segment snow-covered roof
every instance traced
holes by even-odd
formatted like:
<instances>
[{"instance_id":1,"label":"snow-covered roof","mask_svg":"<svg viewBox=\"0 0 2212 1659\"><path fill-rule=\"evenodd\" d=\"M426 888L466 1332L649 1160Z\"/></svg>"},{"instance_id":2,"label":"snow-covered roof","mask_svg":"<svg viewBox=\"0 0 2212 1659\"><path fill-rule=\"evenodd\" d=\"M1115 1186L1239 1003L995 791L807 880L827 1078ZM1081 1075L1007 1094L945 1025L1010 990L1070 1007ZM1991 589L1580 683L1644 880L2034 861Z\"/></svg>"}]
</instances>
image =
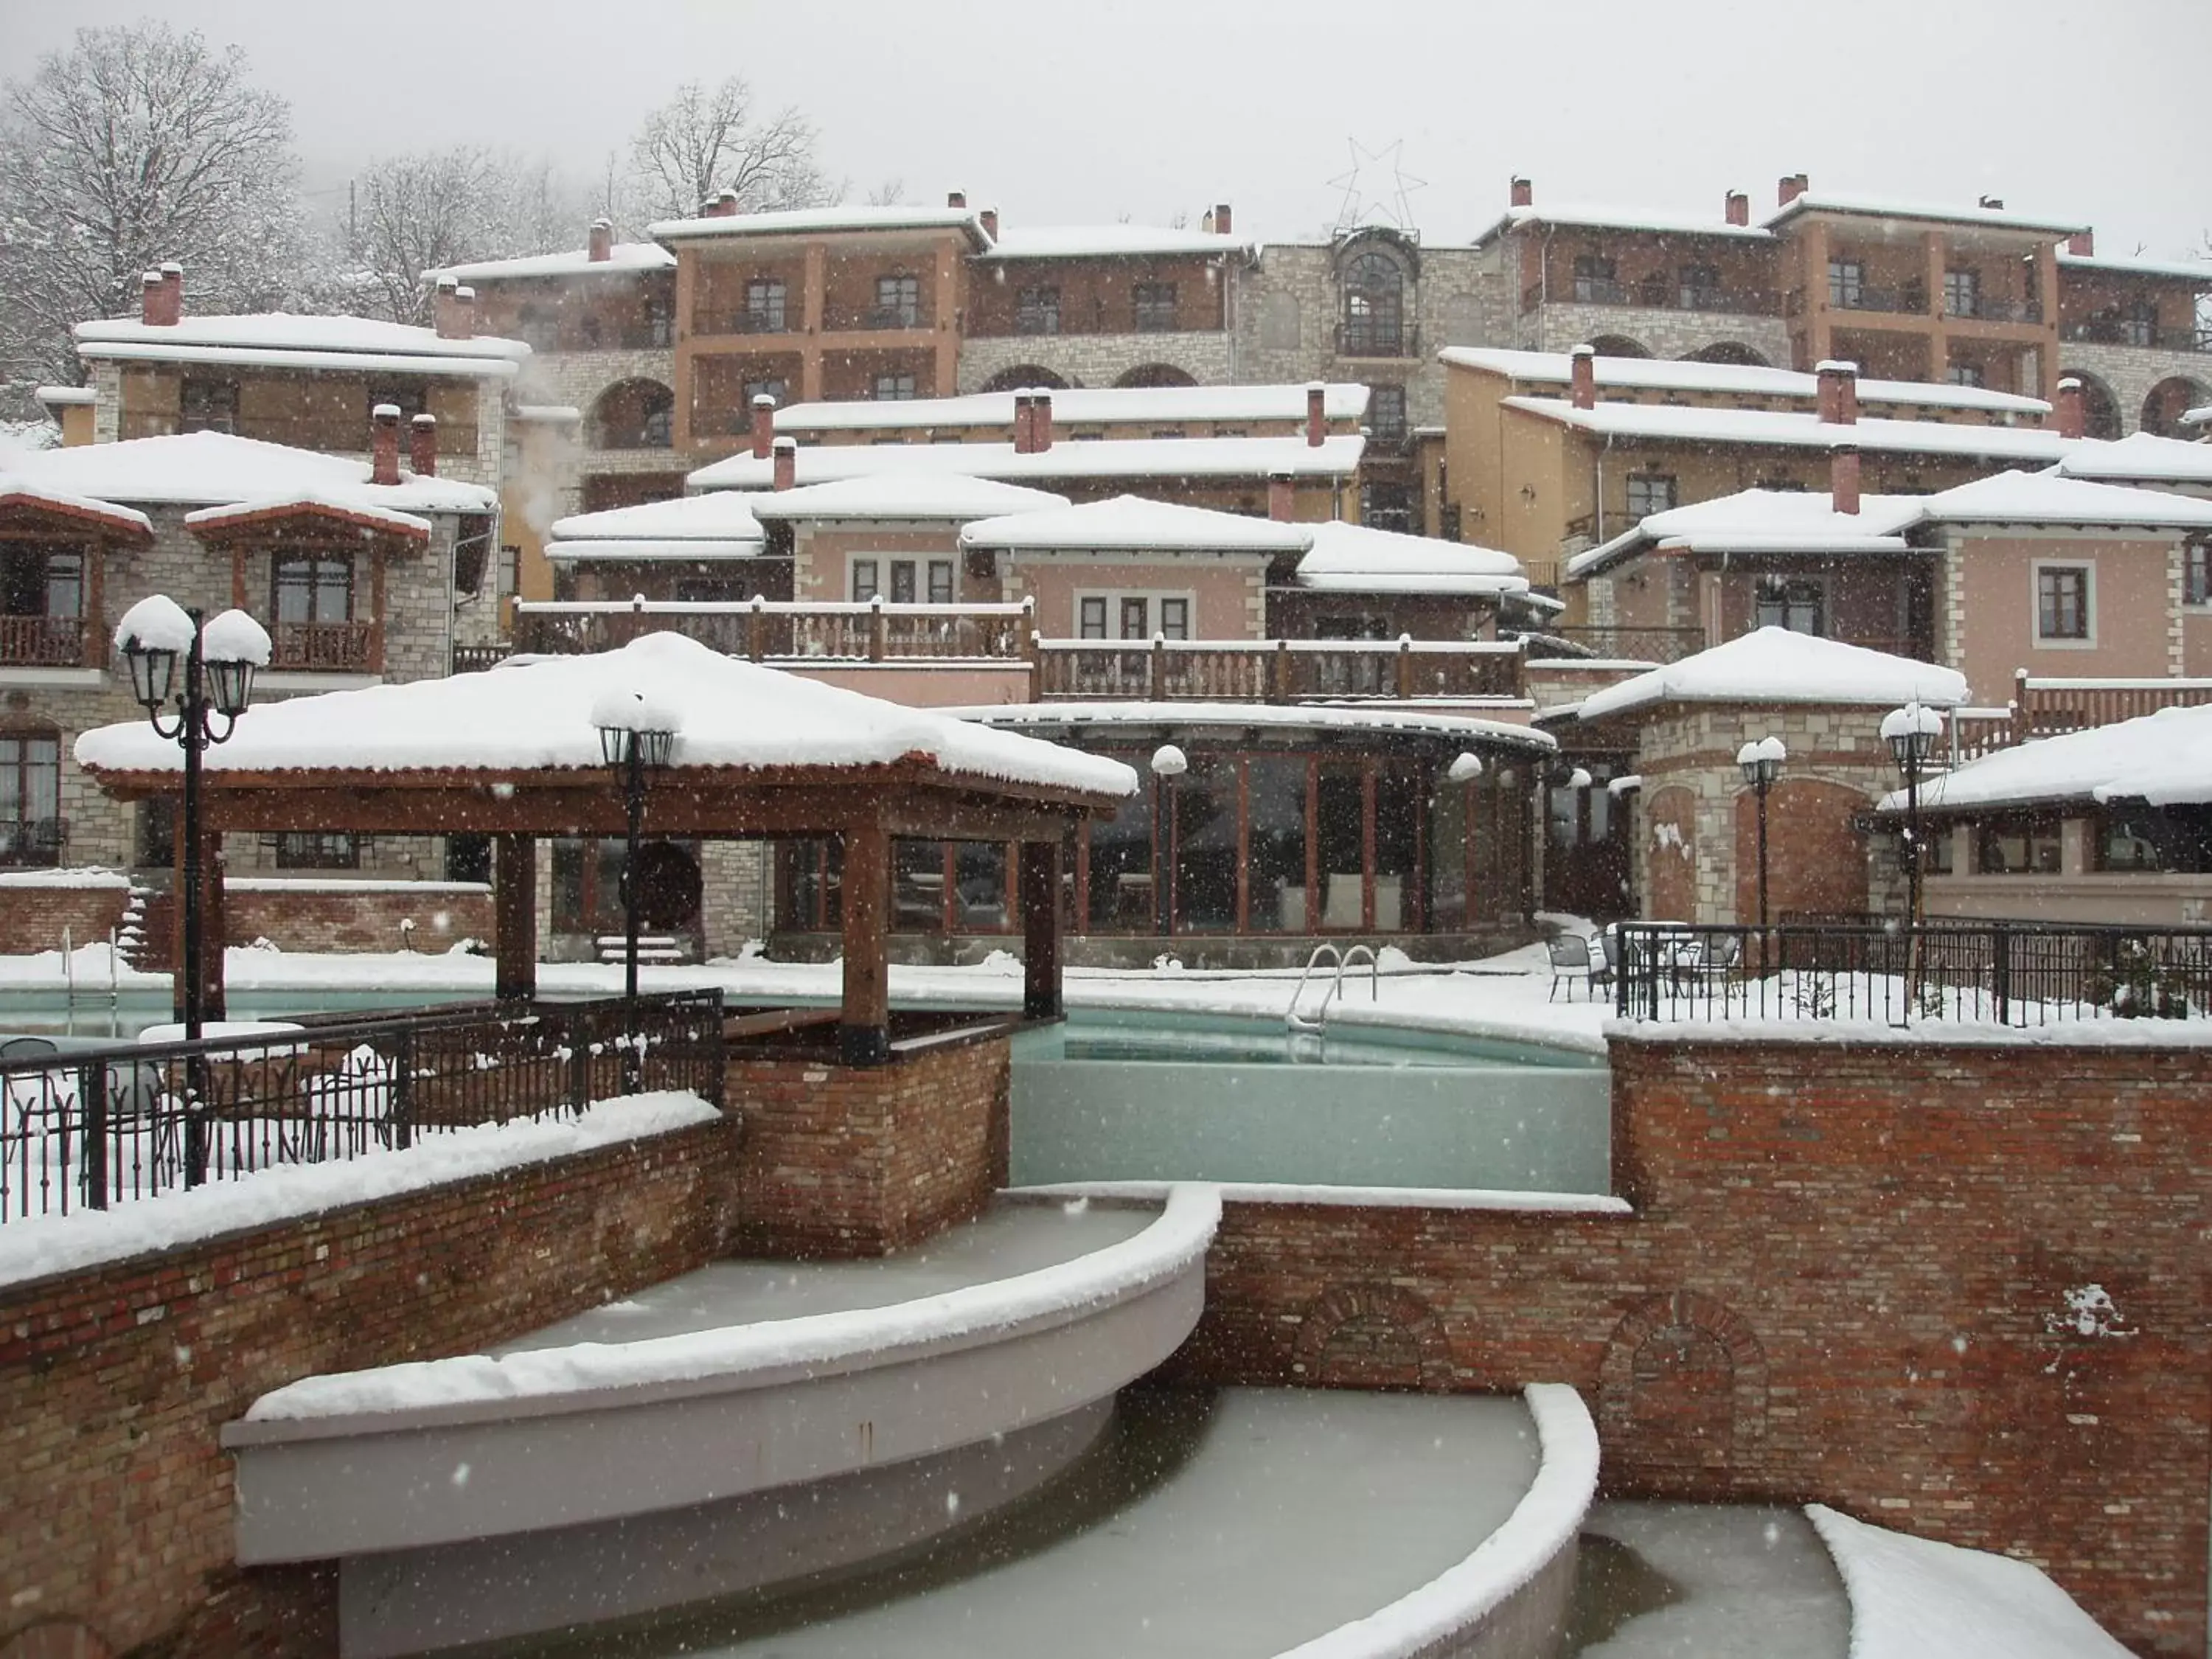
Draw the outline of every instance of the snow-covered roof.
<instances>
[{"instance_id":1,"label":"snow-covered roof","mask_svg":"<svg viewBox=\"0 0 2212 1659\"><path fill-rule=\"evenodd\" d=\"M1862 216L1946 222L2052 236L2069 236L2089 228L2079 220L2045 218L2003 209L1911 203L1843 194L1806 192L1784 205L1764 222L1771 228L1807 212L1827 212Z\"/></svg>"},{"instance_id":2,"label":"snow-covered roof","mask_svg":"<svg viewBox=\"0 0 2212 1659\"><path fill-rule=\"evenodd\" d=\"M947 708L941 713L995 726L1084 727L1122 726L1202 728L1285 727L1339 732L1387 732L1458 739L1483 739L1540 751L1556 750L1558 741L1548 733L1514 722L1431 711L1396 702L1342 705L1180 702L1162 702L1065 701Z\"/></svg>"},{"instance_id":3,"label":"snow-covered roof","mask_svg":"<svg viewBox=\"0 0 2212 1659\"><path fill-rule=\"evenodd\" d=\"M1565 573L1571 580L1586 578L1644 549L1654 546L1712 553L1905 554L1911 550L1903 532L1921 520L1922 497L1865 495L1856 514L1837 514L1827 492L1749 489L1651 514L1618 536L1569 559Z\"/></svg>"},{"instance_id":4,"label":"snow-covered roof","mask_svg":"<svg viewBox=\"0 0 2212 1659\"><path fill-rule=\"evenodd\" d=\"M233 528L303 515L343 520L360 528L374 530L415 540L427 540L432 528L428 519L366 501L344 491L300 490L198 509L185 515L187 526L198 532Z\"/></svg>"},{"instance_id":5,"label":"snow-covered roof","mask_svg":"<svg viewBox=\"0 0 2212 1659\"><path fill-rule=\"evenodd\" d=\"M1331 520L1310 526L1313 545L1297 567L1297 586L1309 590L1339 592L1486 595L1524 592L1529 586L1519 561L1508 553L1477 545L1381 530Z\"/></svg>"},{"instance_id":6,"label":"snow-covered roof","mask_svg":"<svg viewBox=\"0 0 2212 1659\"><path fill-rule=\"evenodd\" d=\"M1302 384L1068 389L1051 391L1055 426L1190 422L1303 421L1307 410L1307 387ZM984 426L1012 427L1016 392L1008 391L940 398L900 401L856 400L793 404L775 412L774 427L779 434L800 434L818 431ZM1324 416L1331 422L1359 420L1367 412L1371 392L1364 383L1337 383L1324 388Z\"/></svg>"},{"instance_id":7,"label":"snow-covered roof","mask_svg":"<svg viewBox=\"0 0 2212 1659\"><path fill-rule=\"evenodd\" d=\"M1802 399L1812 404L1818 397L1817 374L1761 366L1598 356L1592 360L1596 386ZM1859 404L1971 410L2034 416L2047 416L2052 406L2045 400L1983 388L1939 383L1861 379L1856 386ZM1486 371L1521 381L1566 385L1571 381L1571 354L1508 348L1449 347L1437 353L1445 364Z\"/></svg>"},{"instance_id":8,"label":"snow-covered roof","mask_svg":"<svg viewBox=\"0 0 2212 1659\"><path fill-rule=\"evenodd\" d=\"M1647 232L1672 235L1711 236L1764 242L1772 241L1772 233L1763 227L1732 225L1725 221L1634 209L1585 204L1512 207L1474 240L1479 247L1502 234L1533 223L1604 229Z\"/></svg>"},{"instance_id":9,"label":"snow-covered roof","mask_svg":"<svg viewBox=\"0 0 2212 1659\"><path fill-rule=\"evenodd\" d=\"M1029 482L1104 478L1146 479L1237 478L1258 481L1284 471L1295 477L1345 478L1357 472L1366 440L1358 435L1329 435L1318 446L1309 446L1301 434L1276 437L1162 439L1111 439L1056 442L1048 450L1018 454L1011 443L801 445L796 455L796 481L800 486L887 473L937 473ZM774 483L774 462L744 453L704 466L688 476L688 489L768 490Z\"/></svg>"},{"instance_id":10,"label":"snow-covered roof","mask_svg":"<svg viewBox=\"0 0 2212 1659\"><path fill-rule=\"evenodd\" d=\"M13 508L24 508L89 521L107 528L137 536L151 535L151 522L142 511L88 496L40 486L16 473L0 466L0 513ZM46 452L10 452L0 456L2 461L19 453L27 455Z\"/></svg>"},{"instance_id":11,"label":"snow-covered roof","mask_svg":"<svg viewBox=\"0 0 2212 1659\"><path fill-rule=\"evenodd\" d=\"M2185 260L2158 260L2133 256L2079 255L2061 248L2057 256L2060 267L2094 272L2104 271L2121 275L2184 279L2212 288L2212 263Z\"/></svg>"},{"instance_id":12,"label":"snow-covered roof","mask_svg":"<svg viewBox=\"0 0 2212 1659\"><path fill-rule=\"evenodd\" d=\"M2048 524L2186 530L2212 527L2212 502L2168 492L2085 481L2051 471L2029 472L2006 471L1959 485L1922 500L1926 523Z\"/></svg>"},{"instance_id":13,"label":"snow-covered roof","mask_svg":"<svg viewBox=\"0 0 2212 1659\"><path fill-rule=\"evenodd\" d=\"M74 332L80 356L88 359L200 362L312 368L352 368L453 375L511 377L532 354L526 343L495 337L446 338L429 328L350 316L307 315L276 312L246 315L188 317L173 325L150 325L134 319L97 320L76 324Z\"/></svg>"},{"instance_id":14,"label":"snow-covered roof","mask_svg":"<svg viewBox=\"0 0 2212 1659\"><path fill-rule=\"evenodd\" d=\"M2142 799L2157 805L2212 802L2212 705L2167 708L2144 716L2028 742L1984 756L1919 786L1922 809L1976 810L2059 802ZM1901 810L1906 803L1901 791L1882 802L1883 810Z\"/></svg>"},{"instance_id":15,"label":"snow-covered roof","mask_svg":"<svg viewBox=\"0 0 2212 1659\"><path fill-rule=\"evenodd\" d=\"M1004 229L981 258L999 260L1229 255L1250 255L1253 245L1246 239L1185 228L1157 227L1127 223Z\"/></svg>"},{"instance_id":16,"label":"snow-covered roof","mask_svg":"<svg viewBox=\"0 0 2212 1659\"><path fill-rule=\"evenodd\" d=\"M967 526L960 538L963 547L1027 551L1074 550L1304 552L1315 544L1311 526L1124 495L1052 511L1033 512L984 520Z\"/></svg>"},{"instance_id":17,"label":"snow-covered roof","mask_svg":"<svg viewBox=\"0 0 2212 1659\"><path fill-rule=\"evenodd\" d=\"M1598 434L1659 441L1805 448L1827 452L1844 443L1869 452L1957 456L2048 464L2062 459L2073 441L2045 428L1996 427L1972 423L1865 417L1848 425L1820 422L1815 411L1774 411L1694 406L1601 402L1590 410L1576 409L1568 400L1515 396L1502 399L1502 405Z\"/></svg>"},{"instance_id":18,"label":"snow-covered roof","mask_svg":"<svg viewBox=\"0 0 2212 1659\"><path fill-rule=\"evenodd\" d=\"M759 543L765 534L753 511L755 498L741 494L720 491L711 495L681 497L564 517L553 522L550 538L558 541L626 539Z\"/></svg>"},{"instance_id":19,"label":"snow-covered roof","mask_svg":"<svg viewBox=\"0 0 2212 1659\"><path fill-rule=\"evenodd\" d=\"M1580 717L1586 721L1612 717L1668 702L1801 703L1893 708L1914 701L1936 708L1952 708L1967 701L1967 681L1957 671L1831 640L1769 626L1592 693L1580 703Z\"/></svg>"},{"instance_id":20,"label":"snow-covered roof","mask_svg":"<svg viewBox=\"0 0 2212 1659\"><path fill-rule=\"evenodd\" d=\"M674 268L675 256L657 242L614 243L606 259L592 260L588 248L457 264L423 273L426 281L434 283L448 277L460 284L476 286L502 280L633 274Z\"/></svg>"},{"instance_id":21,"label":"snow-covered roof","mask_svg":"<svg viewBox=\"0 0 2212 1659\"><path fill-rule=\"evenodd\" d=\"M678 635L659 632L602 654L518 659L484 672L306 696L255 707L241 717L230 740L205 757L210 774L331 770L371 773L431 770L501 773L562 768L603 776L605 763L592 712L608 692L637 692L679 717L672 764L677 768L879 768L918 756L944 772L1006 783L1121 797L1134 793L1136 775L1122 763L869 696L735 659ZM75 746L78 762L94 770L160 773L179 769L183 752L139 720L86 732Z\"/></svg>"},{"instance_id":22,"label":"snow-covered roof","mask_svg":"<svg viewBox=\"0 0 2212 1659\"><path fill-rule=\"evenodd\" d=\"M964 232L978 252L991 246L977 214L966 209L893 206L841 206L687 218L654 222L647 227L647 234L659 242L751 236L828 235L853 233L957 230Z\"/></svg>"},{"instance_id":23,"label":"snow-covered roof","mask_svg":"<svg viewBox=\"0 0 2212 1659\"><path fill-rule=\"evenodd\" d=\"M97 401L96 390L88 386L42 386L36 388L33 395L40 404L48 408L95 405Z\"/></svg>"},{"instance_id":24,"label":"snow-covered roof","mask_svg":"<svg viewBox=\"0 0 2212 1659\"><path fill-rule=\"evenodd\" d=\"M991 478L939 472L895 471L858 477L748 496L757 515L763 520L865 520L969 522L975 520L1066 508L1070 503L1066 496Z\"/></svg>"},{"instance_id":25,"label":"snow-covered roof","mask_svg":"<svg viewBox=\"0 0 2212 1659\"><path fill-rule=\"evenodd\" d=\"M398 485L373 485L368 463L224 434L204 431L20 453L9 459L9 477L21 485L106 501L144 506L215 507L312 496L349 506L415 514L491 512L497 507L496 492L483 486L402 471Z\"/></svg>"},{"instance_id":26,"label":"snow-covered roof","mask_svg":"<svg viewBox=\"0 0 2212 1659\"><path fill-rule=\"evenodd\" d=\"M2066 477L2112 482L2212 484L2212 444L2139 431L2116 441L2084 440L2071 448L2057 468ZM2212 407L2202 412L2212 417Z\"/></svg>"}]
</instances>

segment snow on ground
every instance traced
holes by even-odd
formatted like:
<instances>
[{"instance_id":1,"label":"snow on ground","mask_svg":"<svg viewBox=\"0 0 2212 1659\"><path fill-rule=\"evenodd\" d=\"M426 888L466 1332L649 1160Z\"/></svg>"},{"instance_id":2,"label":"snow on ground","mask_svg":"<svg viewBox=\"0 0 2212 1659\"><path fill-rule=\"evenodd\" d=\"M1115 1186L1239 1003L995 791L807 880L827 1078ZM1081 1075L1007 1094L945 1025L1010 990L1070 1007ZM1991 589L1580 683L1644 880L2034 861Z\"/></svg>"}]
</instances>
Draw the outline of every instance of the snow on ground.
<instances>
[{"instance_id":1,"label":"snow on ground","mask_svg":"<svg viewBox=\"0 0 2212 1659\"><path fill-rule=\"evenodd\" d=\"M1576 1604L1565 1653L1586 1659L1847 1659L1850 1638L1850 1605L1832 1559L1804 1516L1793 1510L1769 1506L1619 1501L1596 1504L1583 1526Z\"/></svg>"},{"instance_id":2,"label":"snow on ground","mask_svg":"<svg viewBox=\"0 0 2212 1659\"><path fill-rule=\"evenodd\" d=\"M2103 1631L2051 1579L2027 1562L1914 1537L1861 1522L1823 1505L1812 1504L1805 1510L1833 1555L1849 1594L1853 1621L1850 1659L2125 1659L2128 1650Z\"/></svg>"}]
</instances>

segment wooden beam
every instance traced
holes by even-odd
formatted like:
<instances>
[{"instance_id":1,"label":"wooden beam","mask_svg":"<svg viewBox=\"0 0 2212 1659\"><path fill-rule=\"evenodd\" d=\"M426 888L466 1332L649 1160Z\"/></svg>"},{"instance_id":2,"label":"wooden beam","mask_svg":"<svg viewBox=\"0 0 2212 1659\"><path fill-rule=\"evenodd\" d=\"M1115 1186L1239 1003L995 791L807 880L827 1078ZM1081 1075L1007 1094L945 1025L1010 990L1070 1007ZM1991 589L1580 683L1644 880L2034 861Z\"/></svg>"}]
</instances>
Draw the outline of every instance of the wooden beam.
<instances>
[{"instance_id":1,"label":"wooden beam","mask_svg":"<svg viewBox=\"0 0 2212 1659\"><path fill-rule=\"evenodd\" d=\"M1024 1015L1030 1019L1059 1018L1063 1012L1060 886L1061 844L1058 840L1022 842L1019 857L1019 894L1024 931Z\"/></svg>"},{"instance_id":2,"label":"wooden beam","mask_svg":"<svg viewBox=\"0 0 2212 1659\"><path fill-rule=\"evenodd\" d=\"M536 996L538 947L536 893L536 838L524 834L501 834L495 842L495 996L501 1000L531 1000Z\"/></svg>"},{"instance_id":3,"label":"wooden beam","mask_svg":"<svg viewBox=\"0 0 2212 1659\"><path fill-rule=\"evenodd\" d=\"M839 1036L840 1057L849 1065L879 1065L889 1060L887 933L890 890L890 836L880 827L868 823L843 832L842 886L843 940L843 986Z\"/></svg>"}]
</instances>

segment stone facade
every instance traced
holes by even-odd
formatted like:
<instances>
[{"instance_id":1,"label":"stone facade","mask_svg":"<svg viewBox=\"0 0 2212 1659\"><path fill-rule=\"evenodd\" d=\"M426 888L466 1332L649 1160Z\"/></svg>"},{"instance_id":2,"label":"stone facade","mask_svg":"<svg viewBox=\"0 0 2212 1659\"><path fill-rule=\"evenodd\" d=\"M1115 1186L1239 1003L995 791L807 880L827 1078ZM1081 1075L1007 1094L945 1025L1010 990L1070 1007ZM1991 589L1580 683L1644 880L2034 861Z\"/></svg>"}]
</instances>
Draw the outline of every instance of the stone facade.
<instances>
[{"instance_id":1,"label":"stone facade","mask_svg":"<svg viewBox=\"0 0 2212 1659\"><path fill-rule=\"evenodd\" d=\"M1512 343L1534 349L1561 353L1605 337L1633 340L1655 358L1689 358L1716 346L1738 346L1756 352L1769 366L1791 368L1791 348L1785 323L1779 317L1549 301L1520 315L1516 325Z\"/></svg>"},{"instance_id":2,"label":"stone facade","mask_svg":"<svg viewBox=\"0 0 2212 1659\"><path fill-rule=\"evenodd\" d=\"M2094 382L2112 399L2123 434L2142 429L2143 417L2152 389L2168 380L2187 380L2196 387L2190 398L2196 404L2212 400L2212 356L2090 342L2067 341L2060 346L2060 375L2076 375Z\"/></svg>"},{"instance_id":3,"label":"stone facade","mask_svg":"<svg viewBox=\"0 0 2212 1659\"><path fill-rule=\"evenodd\" d=\"M1155 365L1180 369L1200 385L1231 384L1251 379L1237 362L1235 338L1228 331L1188 331L1168 332L1029 335L963 339L958 359L957 388L962 394L979 391L996 375L1008 369L1033 365L1050 371L1072 386L1111 387L1132 370Z\"/></svg>"}]
</instances>

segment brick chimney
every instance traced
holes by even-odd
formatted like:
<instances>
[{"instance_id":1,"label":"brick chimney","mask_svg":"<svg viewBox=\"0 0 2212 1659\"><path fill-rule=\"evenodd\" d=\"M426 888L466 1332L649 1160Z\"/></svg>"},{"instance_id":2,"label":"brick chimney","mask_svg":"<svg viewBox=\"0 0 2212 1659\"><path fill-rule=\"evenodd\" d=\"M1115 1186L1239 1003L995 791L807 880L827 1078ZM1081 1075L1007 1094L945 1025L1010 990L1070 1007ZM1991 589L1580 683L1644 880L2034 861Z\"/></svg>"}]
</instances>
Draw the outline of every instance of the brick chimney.
<instances>
[{"instance_id":1,"label":"brick chimney","mask_svg":"<svg viewBox=\"0 0 2212 1659\"><path fill-rule=\"evenodd\" d=\"M2068 239L2067 252L2071 255L2081 258L2094 258L2094 229L2084 229L2072 234Z\"/></svg>"},{"instance_id":2,"label":"brick chimney","mask_svg":"<svg viewBox=\"0 0 2212 1659\"><path fill-rule=\"evenodd\" d=\"M750 406L751 453L754 459L770 459L774 441L773 417L776 401L771 394L762 392L755 395Z\"/></svg>"},{"instance_id":3,"label":"brick chimney","mask_svg":"<svg viewBox=\"0 0 2212 1659\"><path fill-rule=\"evenodd\" d=\"M1212 212L1210 228L1215 234L1224 236L1231 234L1233 222L1231 204L1225 203L1216 204Z\"/></svg>"},{"instance_id":4,"label":"brick chimney","mask_svg":"<svg viewBox=\"0 0 2212 1659\"><path fill-rule=\"evenodd\" d=\"M1012 449L1016 454L1030 453L1033 419L1033 398L1030 392L1016 391L1013 399Z\"/></svg>"},{"instance_id":5,"label":"brick chimney","mask_svg":"<svg viewBox=\"0 0 2212 1659\"><path fill-rule=\"evenodd\" d=\"M611 261L613 230L611 222L603 218L592 222L588 233L588 258L592 263L604 263Z\"/></svg>"},{"instance_id":6,"label":"brick chimney","mask_svg":"<svg viewBox=\"0 0 2212 1659\"><path fill-rule=\"evenodd\" d=\"M998 240L1000 229L1000 216L997 208L987 208L981 210L979 216L983 231L987 237L994 243Z\"/></svg>"},{"instance_id":7,"label":"brick chimney","mask_svg":"<svg viewBox=\"0 0 2212 1659\"><path fill-rule=\"evenodd\" d=\"M2061 436L2069 439L2081 439L2086 435L2086 415L2083 384L2078 377L2066 376L2057 382L2055 405L2057 428Z\"/></svg>"},{"instance_id":8,"label":"brick chimney","mask_svg":"<svg viewBox=\"0 0 2212 1659\"><path fill-rule=\"evenodd\" d=\"M1528 177L1515 175L1510 182L1510 205L1516 208L1528 208L1533 206L1533 184Z\"/></svg>"},{"instance_id":9,"label":"brick chimney","mask_svg":"<svg viewBox=\"0 0 2212 1659\"><path fill-rule=\"evenodd\" d=\"M1039 453L1048 452L1053 447L1054 440L1053 398L1050 391L1039 391L1032 396L1030 422L1030 453Z\"/></svg>"},{"instance_id":10,"label":"brick chimney","mask_svg":"<svg viewBox=\"0 0 2212 1659\"><path fill-rule=\"evenodd\" d=\"M1326 383L1316 381L1307 384L1306 390L1305 434L1307 446L1319 448L1323 443L1328 433L1326 410Z\"/></svg>"},{"instance_id":11,"label":"brick chimney","mask_svg":"<svg viewBox=\"0 0 2212 1659\"><path fill-rule=\"evenodd\" d=\"M1854 362L1828 359L1817 365L1817 415L1822 423L1855 425L1858 416L1856 382L1858 367Z\"/></svg>"},{"instance_id":12,"label":"brick chimney","mask_svg":"<svg viewBox=\"0 0 2212 1659\"><path fill-rule=\"evenodd\" d=\"M1831 450L1831 485L1832 510L1838 514L1856 515L1859 513L1861 503L1861 465L1859 453L1856 445L1845 443L1834 446Z\"/></svg>"},{"instance_id":13,"label":"brick chimney","mask_svg":"<svg viewBox=\"0 0 2212 1659\"><path fill-rule=\"evenodd\" d=\"M1570 396L1572 407L1580 410L1593 410L1596 398L1595 369L1595 347L1583 343L1572 347L1570 355Z\"/></svg>"},{"instance_id":14,"label":"brick chimney","mask_svg":"<svg viewBox=\"0 0 2212 1659\"><path fill-rule=\"evenodd\" d=\"M414 416L410 427L410 469L418 477L433 477L437 475L438 447L437 420L434 415L425 412Z\"/></svg>"},{"instance_id":15,"label":"brick chimney","mask_svg":"<svg viewBox=\"0 0 2212 1659\"><path fill-rule=\"evenodd\" d=\"M1778 205L1785 207L1809 191L1809 179L1808 173L1799 173L1780 178L1778 189Z\"/></svg>"},{"instance_id":16,"label":"brick chimney","mask_svg":"<svg viewBox=\"0 0 2212 1659\"><path fill-rule=\"evenodd\" d=\"M400 410L393 404L379 404L372 410L371 483L380 485L397 485L399 481L398 455Z\"/></svg>"},{"instance_id":17,"label":"brick chimney","mask_svg":"<svg viewBox=\"0 0 2212 1659\"><path fill-rule=\"evenodd\" d=\"M455 279L449 276L439 278L434 302L434 319L436 334L441 338L465 339L474 337L474 289L459 286Z\"/></svg>"},{"instance_id":18,"label":"brick chimney","mask_svg":"<svg viewBox=\"0 0 2212 1659\"><path fill-rule=\"evenodd\" d=\"M1295 488L1293 476L1286 471L1270 474L1267 492L1267 516L1271 520L1285 523L1294 521Z\"/></svg>"},{"instance_id":19,"label":"brick chimney","mask_svg":"<svg viewBox=\"0 0 2212 1659\"><path fill-rule=\"evenodd\" d=\"M151 326L176 326L182 319L182 276L180 267L170 264L156 270L148 270L142 277L142 322Z\"/></svg>"},{"instance_id":20,"label":"brick chimney","mask_svg":"<svg viewBox=\"0 0 2212 1659\"><path fill-rule=\"evenodd\" d=\"M732 217L738 215L738 199L735 191L726 190L720 192L702 208L702 216L713 218Z\"/></svg>"},{"instance_id":21,"label":"brick chimney","mask_svg":"<svg viewBox=\"0 0 2212 1659\"><path fill-rule=\"evenodd\" d=\"M967 200L964 191L957 190L947 192L947 205L950 210L965 210L967 206Z\"/></svg>"},{"instance_id":22,"label":"brick chimney","mask_svg":"<svg viewBox=\"0 0 2212 1659\"><path fill-rule=\"evenodd\" d=\"M1748 226L1749 202L1747 194L1740 191L1730 191L1726 195L1724 201L1724 217L1727 223L1733 226Z\"/></svg>"},{"instance_id":23,"label":"brick chimney","mask_svg":"<svg viewBox=\"0 0 2212 1659\"><path fill-rule=\"evenodd\" d=\"M775 438L773 446L773 488L779 491L788 490L795 487L796 477L797 440L788 436Z\"/></svg>"}]
</instances>

